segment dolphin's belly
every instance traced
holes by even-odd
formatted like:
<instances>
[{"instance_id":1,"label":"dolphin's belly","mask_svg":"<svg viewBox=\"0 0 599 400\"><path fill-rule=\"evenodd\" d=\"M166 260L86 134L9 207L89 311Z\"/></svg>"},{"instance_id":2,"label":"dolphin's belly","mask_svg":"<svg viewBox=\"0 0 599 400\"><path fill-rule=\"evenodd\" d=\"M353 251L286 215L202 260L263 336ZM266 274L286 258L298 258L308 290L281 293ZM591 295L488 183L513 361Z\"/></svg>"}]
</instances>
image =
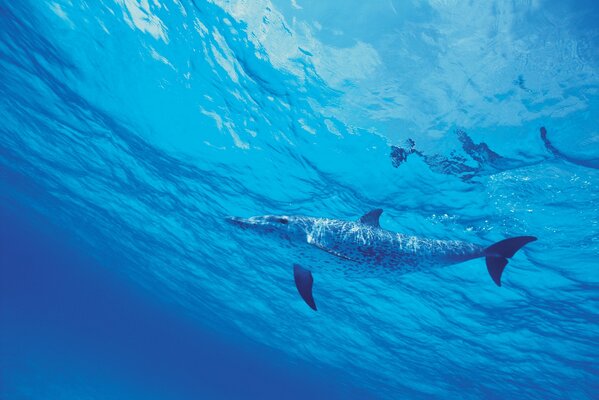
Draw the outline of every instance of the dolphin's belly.
<instances>
[{"instance_id":1,"label":"dolphin's belly","mask_svg":"<svg viewBox=\"0 0 599 400\"><path fill-rule=\"evenodd\" d=\"M400 248L391 242L389 243L374 243L347 245L347 243L334 243L331 248L333 253L363 265L368 265L374 267L382 267L386 269L399 269L406 272L419 269L430 263L434 258L429 252L418 252L416 248L410 247Z\"/></svg>"}]
</instances>

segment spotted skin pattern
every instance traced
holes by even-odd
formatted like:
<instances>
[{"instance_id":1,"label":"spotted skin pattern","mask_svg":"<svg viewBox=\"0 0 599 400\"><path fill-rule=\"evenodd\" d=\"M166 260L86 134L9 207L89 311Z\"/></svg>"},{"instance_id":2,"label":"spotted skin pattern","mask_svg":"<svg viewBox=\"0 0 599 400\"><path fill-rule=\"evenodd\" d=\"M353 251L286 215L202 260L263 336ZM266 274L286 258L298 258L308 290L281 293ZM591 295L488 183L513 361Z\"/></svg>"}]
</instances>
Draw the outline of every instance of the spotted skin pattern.
<instances>
[{"instance_id":1,"label":"spotted skin pattern","mask_svg":"<svg viewBox=\"0 0 599 400\"><path fill-rule=\"evenodd\" d=\"M308 218L304 220L306 235L306 242L339 257L372 267L403 272L411 272L435 265L449 265L484 256L484 247L460 241L452 241L434 240L401 234L357 222L345 221L317 218Z\"/></svg>"},{"instance_id":2,"label":"spotted skin pattern","mask_svg":"<svg viewBox=\"0 0 599 400\"><path fill-rule=\"evenodd\" d=\"M266 234L274 234L296 243L305 243L345 260L352 261L368 268L390 270L404 273L427 269L436 266L443 266L462 262L484 256L485 247L465 242L452 240L434 240L392 232L373 225L359 222L299 216L262 216L245 219L233 217L229 219L230 222L244 229L254 230Z\"/></svg>"}]
</instances>

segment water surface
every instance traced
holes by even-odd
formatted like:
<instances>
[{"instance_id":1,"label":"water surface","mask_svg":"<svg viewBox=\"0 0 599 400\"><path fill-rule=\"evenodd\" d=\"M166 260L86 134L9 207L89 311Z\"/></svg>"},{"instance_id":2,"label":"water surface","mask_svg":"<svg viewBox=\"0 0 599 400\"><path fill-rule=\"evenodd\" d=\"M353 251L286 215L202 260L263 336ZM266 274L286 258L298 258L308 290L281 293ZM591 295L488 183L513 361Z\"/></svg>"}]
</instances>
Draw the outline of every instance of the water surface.
<instances>
[{"instance_id":1,"label":"water surface","mask_svg":"<svg viewBox=\"0 0 599 400\"><path fill-rule=\"evenodd\" d=\"M154 0L0 2L0 203L1 209L0 398L383 398L594 398L598 392L599 186L599 31L596 25L599 10L592 2L504 1L467 5L452 1L408 2L361 2ZM315 280L316 314L304 304L293 285L292 264L303 260L286 244L233 229L223 218L229 215L296 214L353 220L375 207L385 210L380 222L385 229L434 238L462 240L487 245L510 236L533 235L540 239L520 251L507 267L501 289L492 284L482 260L408 275L354 273L337 268L319 268Z\"/></svg>"}]
</instances>

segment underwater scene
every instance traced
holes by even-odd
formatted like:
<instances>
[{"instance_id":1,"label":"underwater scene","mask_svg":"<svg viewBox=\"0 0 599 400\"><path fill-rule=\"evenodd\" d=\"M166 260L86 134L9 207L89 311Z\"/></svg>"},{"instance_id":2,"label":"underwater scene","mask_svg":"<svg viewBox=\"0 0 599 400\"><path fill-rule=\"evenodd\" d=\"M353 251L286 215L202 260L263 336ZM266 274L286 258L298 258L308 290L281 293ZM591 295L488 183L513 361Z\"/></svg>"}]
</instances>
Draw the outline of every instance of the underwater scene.
<instances>
[{"instance_id":1,"label":"underwater scene","mask_svg":"<svg viewBox=\"0 0 599 400\"><path fill-rule=\"evenodd\" d=\"M453 0L21 0L0 0L0 399L599 399L599 5L595 1L495 0L472 2Z\"/></svg>"}]
</instances>

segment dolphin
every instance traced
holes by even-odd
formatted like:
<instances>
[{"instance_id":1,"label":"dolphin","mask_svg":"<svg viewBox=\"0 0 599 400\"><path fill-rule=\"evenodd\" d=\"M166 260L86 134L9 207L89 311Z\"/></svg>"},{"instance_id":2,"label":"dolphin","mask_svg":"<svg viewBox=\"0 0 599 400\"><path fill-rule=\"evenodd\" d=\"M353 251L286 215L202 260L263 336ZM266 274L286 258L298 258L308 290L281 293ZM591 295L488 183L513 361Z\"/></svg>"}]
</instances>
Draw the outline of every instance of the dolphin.
<instances>
[{"instance_id":1,"label":"dolphin","mask_svg":"<svg viewBox=\"0 0 599 400\"><path fill-rule=\"evenodd\" d=\"M501 277L509 258L513 257L518 250L528 243L538 239L533 236L522 236L505 239L489 246L485 246L456 240L439 240L407 235L382 229L379 222L383 209L375 209L365 214L356 221L345 221L332 219L302 216L279 216L269 215L246 218L228 217L227 220L236 227L278 237L294 243L312 246L352 263L357 263L368 268L380 268L404 273L426 269L431 267L452 265L476 258L485 258L488 272L497 286L501 286ZM312 293L313 281L312 272L294 263L294 279L298 292L309 307L316 311L317 309Z\"/></svg>"}]
</instances>

